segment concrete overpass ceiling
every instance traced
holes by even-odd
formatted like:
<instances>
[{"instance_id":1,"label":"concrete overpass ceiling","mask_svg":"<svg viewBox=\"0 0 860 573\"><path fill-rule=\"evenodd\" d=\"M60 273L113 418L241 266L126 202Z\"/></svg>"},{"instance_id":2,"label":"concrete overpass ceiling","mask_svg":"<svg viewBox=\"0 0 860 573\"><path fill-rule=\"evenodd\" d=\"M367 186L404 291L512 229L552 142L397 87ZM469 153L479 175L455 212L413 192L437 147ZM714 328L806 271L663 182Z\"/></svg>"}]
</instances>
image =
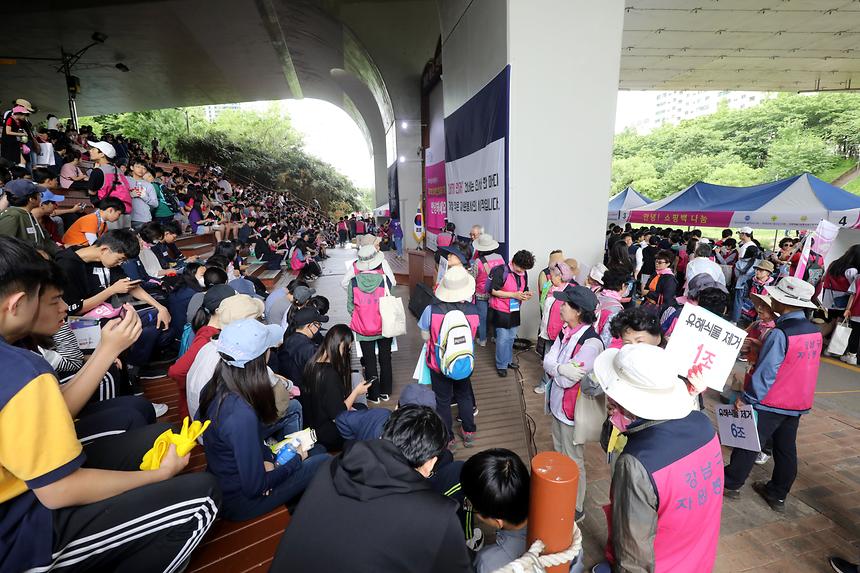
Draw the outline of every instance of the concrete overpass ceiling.
<instances>
[{"instance_id":1,"label":"concrete overpass ceiling","mask_svg":"<svg viewBox=\"0 0 860 573\"><path fill-rule=\"evenodd\" d=\"M72 72L81 79L82 93L78 99L78 111L83 115L168 107L285 98L291 94L253 0L179 0L158 2L116 3L107 0L97 9L57 9L47 13L31 11L27 4L17 5L28 22L15 33L0 35L0 56L59 57L60 45L72 52L88 44L92 33L97 31L108 35L107 43L91 48ZM67 113L64 79L53 62L18 59L14 65L0 65L0 101L25 96L45 110L61 114ZM132 71L123 74L113 66L118 62L126 64Z\"/></svg>"},{"instance_id":2,"label":"concrete overpass ceiling","mask_svg":"<svg viewBox=\"0 0 860 573\"><path fill-rule=\"evenodd\" d=\"M621 63L620 88L625 89L654 89L667 90L686 89L792 91L822 89L860 88L860 2L845 0L658 0L627 0Z\"/></svg>"}]
</instances>

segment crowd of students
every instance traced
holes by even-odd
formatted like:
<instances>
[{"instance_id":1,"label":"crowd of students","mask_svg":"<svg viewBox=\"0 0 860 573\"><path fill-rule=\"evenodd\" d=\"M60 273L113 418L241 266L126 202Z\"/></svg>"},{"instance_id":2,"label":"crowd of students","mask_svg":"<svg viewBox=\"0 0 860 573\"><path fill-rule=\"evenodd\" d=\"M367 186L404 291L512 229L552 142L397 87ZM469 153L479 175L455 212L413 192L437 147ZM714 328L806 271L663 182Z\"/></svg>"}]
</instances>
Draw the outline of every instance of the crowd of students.
<instances>
[{"instance_id":1,"label":"crowd of students","mask_svg":"<svg viewBox=\"0 0 860 573\"><path fill-rule=\"evenodd\" d=\"M1 166L3 193L0 217L0 358L7 372L0 407L0 571L46 569L181 571L216 517L247 521L286 504L293 516L275 555L272 571L494 571L525 552L530 478L523 460L508 450L484 450L464 462L454 461L452 451L476 446L478 408L471 382L477 348L491 343L498 377L520 368L514 355L524 305L533 304L541 314L537 348L544 372L533 391L544 396L554 449L571 458L581 471L573 518L583 520L587 487L585 444L599 441L612 471L606 554L594 571L708 571L714 567L723 501L738 499L754 464L774 462L772 479L751 486L773 510L782 512L797 472L796 439L800 417L811 409L825 333L837 322L848 319L853 330L842 360L855 364L860 332L860 246L854 246L825 269L814 251L802 277L795 277L801 245L787 237L770 253L745 228L711 239L699 230L609 228L604 258L586 266L554 249L532 284L535 254L519 249L508 260L501 245L477 225L463 238L447 223L435 257L441 267L431 301L417 317L424 340L420 383L402 387L395 408L381 407L396 394L392 358L397 318L383 302L397 285L383 252L393 246L402 255L402 232L396 217L384 226L354 215L332 222L316 208L277 193L229 182L220 168L206 165L194 174L152 166L138 142L60 131L46 131L55 146L82 146L88 173L77 155L53 172L19 150L13 165ZM700 370L680 380L669 369L668 343L684 303L698 306L747 328L744 376L727 382L724 401L756 409L762 452L735 449L725 467L714 427L702 411ZM158 470L140 471L141 459L168 426L157 421L168 409L141 396L147 380L166 374L178 385L180 415L210 423L201 439L208 471L182 474L189 460L170 445ZM352 241L358 249L342 280L344 298L333 302L314 291L330 246ZM217 235L215 250L205 261L183 256L175 241L186 233ZM95 209L57 210L64 166L68 182L89 193ZM298 276L271 292L247 271L254 258L270 270L288 268ZM351 323L329 325L330 304L344 305ZM485 547L474 517L497 531L495 543ZM314 431L311 441L284 441L308 428ZM571 562L571 570L581 572L586 555Z\"/></svg>"}]
</instances>

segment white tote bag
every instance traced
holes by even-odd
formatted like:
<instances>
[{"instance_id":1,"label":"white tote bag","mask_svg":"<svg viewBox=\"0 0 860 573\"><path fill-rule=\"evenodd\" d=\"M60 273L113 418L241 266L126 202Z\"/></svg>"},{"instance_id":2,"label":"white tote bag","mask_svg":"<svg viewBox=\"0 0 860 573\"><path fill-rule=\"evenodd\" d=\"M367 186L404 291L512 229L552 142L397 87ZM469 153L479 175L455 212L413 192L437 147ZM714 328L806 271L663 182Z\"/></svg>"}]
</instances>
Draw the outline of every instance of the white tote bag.
<instances>
[{"instance_id":1,"label":"white tote bag","mask_svg":"<svg viewBox=\"0 0 860 573\"><path fill-rule=\"evenodd\" d=\"M851 332L851 328L847 319L836 325L826 351L832 355L840 356L844 354L847 348Z\"/></svg>"},{"instance_id":2,"label":"white tote bag","mask_svg":"<svg viewBox=\"0 0 860 573\"><path fill-rule=\"evenodd\" d=\"M379 309L382 321L382 336L386 338L392 338L406 334L406 314L402 299L391 295L388 286L387 279L383 278L383 283L385 287L385 295L379 299Z\"/></svg>"},{"instance_id":3,"label":"white tote bag","mask_svg":"<svg viewBox=\"0 0 860 573\"><path fill-rule=\"evenodd\" d=\"M607 415L605 403L605 396L602 394L598 396L590 396L583 393L580 388L575 407L574 416L574 424L573 441L577 444L582 444L594 442L599 442L604 421L606 420Z\"/></svg>"}]
</instances>

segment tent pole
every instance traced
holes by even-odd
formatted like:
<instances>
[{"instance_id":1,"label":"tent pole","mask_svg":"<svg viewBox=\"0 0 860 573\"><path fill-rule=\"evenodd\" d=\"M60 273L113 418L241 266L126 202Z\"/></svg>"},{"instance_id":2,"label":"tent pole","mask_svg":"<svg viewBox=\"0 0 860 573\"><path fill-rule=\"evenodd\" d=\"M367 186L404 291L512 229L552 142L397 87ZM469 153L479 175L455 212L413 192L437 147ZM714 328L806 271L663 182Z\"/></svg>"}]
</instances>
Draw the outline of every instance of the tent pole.
<instances>
[{"instance_id":1,"label":"tent pole","mask_svg":"<svg viewBox=\"0 0 860 573\"><path fill-rule=\"evenodd\" d=\"M774 241L773 246L773 251L776 252L777 246L777 241L779 230L780 229L775 229Z\"/></svg>"}]
</instances>

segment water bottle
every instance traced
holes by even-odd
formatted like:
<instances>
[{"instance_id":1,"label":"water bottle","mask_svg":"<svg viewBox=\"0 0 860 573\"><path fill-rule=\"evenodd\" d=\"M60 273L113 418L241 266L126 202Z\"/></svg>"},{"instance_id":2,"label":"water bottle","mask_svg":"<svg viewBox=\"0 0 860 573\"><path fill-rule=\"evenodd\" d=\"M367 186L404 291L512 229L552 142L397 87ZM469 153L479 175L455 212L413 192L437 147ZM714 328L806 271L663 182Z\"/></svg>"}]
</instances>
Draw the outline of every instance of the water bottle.
<instances>
[{"instance_id":1,"label":"water bottle","mask_svg":"<svg viewBox=\"0 0 860 573\"><path fill-rule=\"evenodd\" d=\"M291 443L287 442L276 453L276 464L280 466L287 464L291 459L297 455L297 450Z\"/></svg>"}]
</instances>

